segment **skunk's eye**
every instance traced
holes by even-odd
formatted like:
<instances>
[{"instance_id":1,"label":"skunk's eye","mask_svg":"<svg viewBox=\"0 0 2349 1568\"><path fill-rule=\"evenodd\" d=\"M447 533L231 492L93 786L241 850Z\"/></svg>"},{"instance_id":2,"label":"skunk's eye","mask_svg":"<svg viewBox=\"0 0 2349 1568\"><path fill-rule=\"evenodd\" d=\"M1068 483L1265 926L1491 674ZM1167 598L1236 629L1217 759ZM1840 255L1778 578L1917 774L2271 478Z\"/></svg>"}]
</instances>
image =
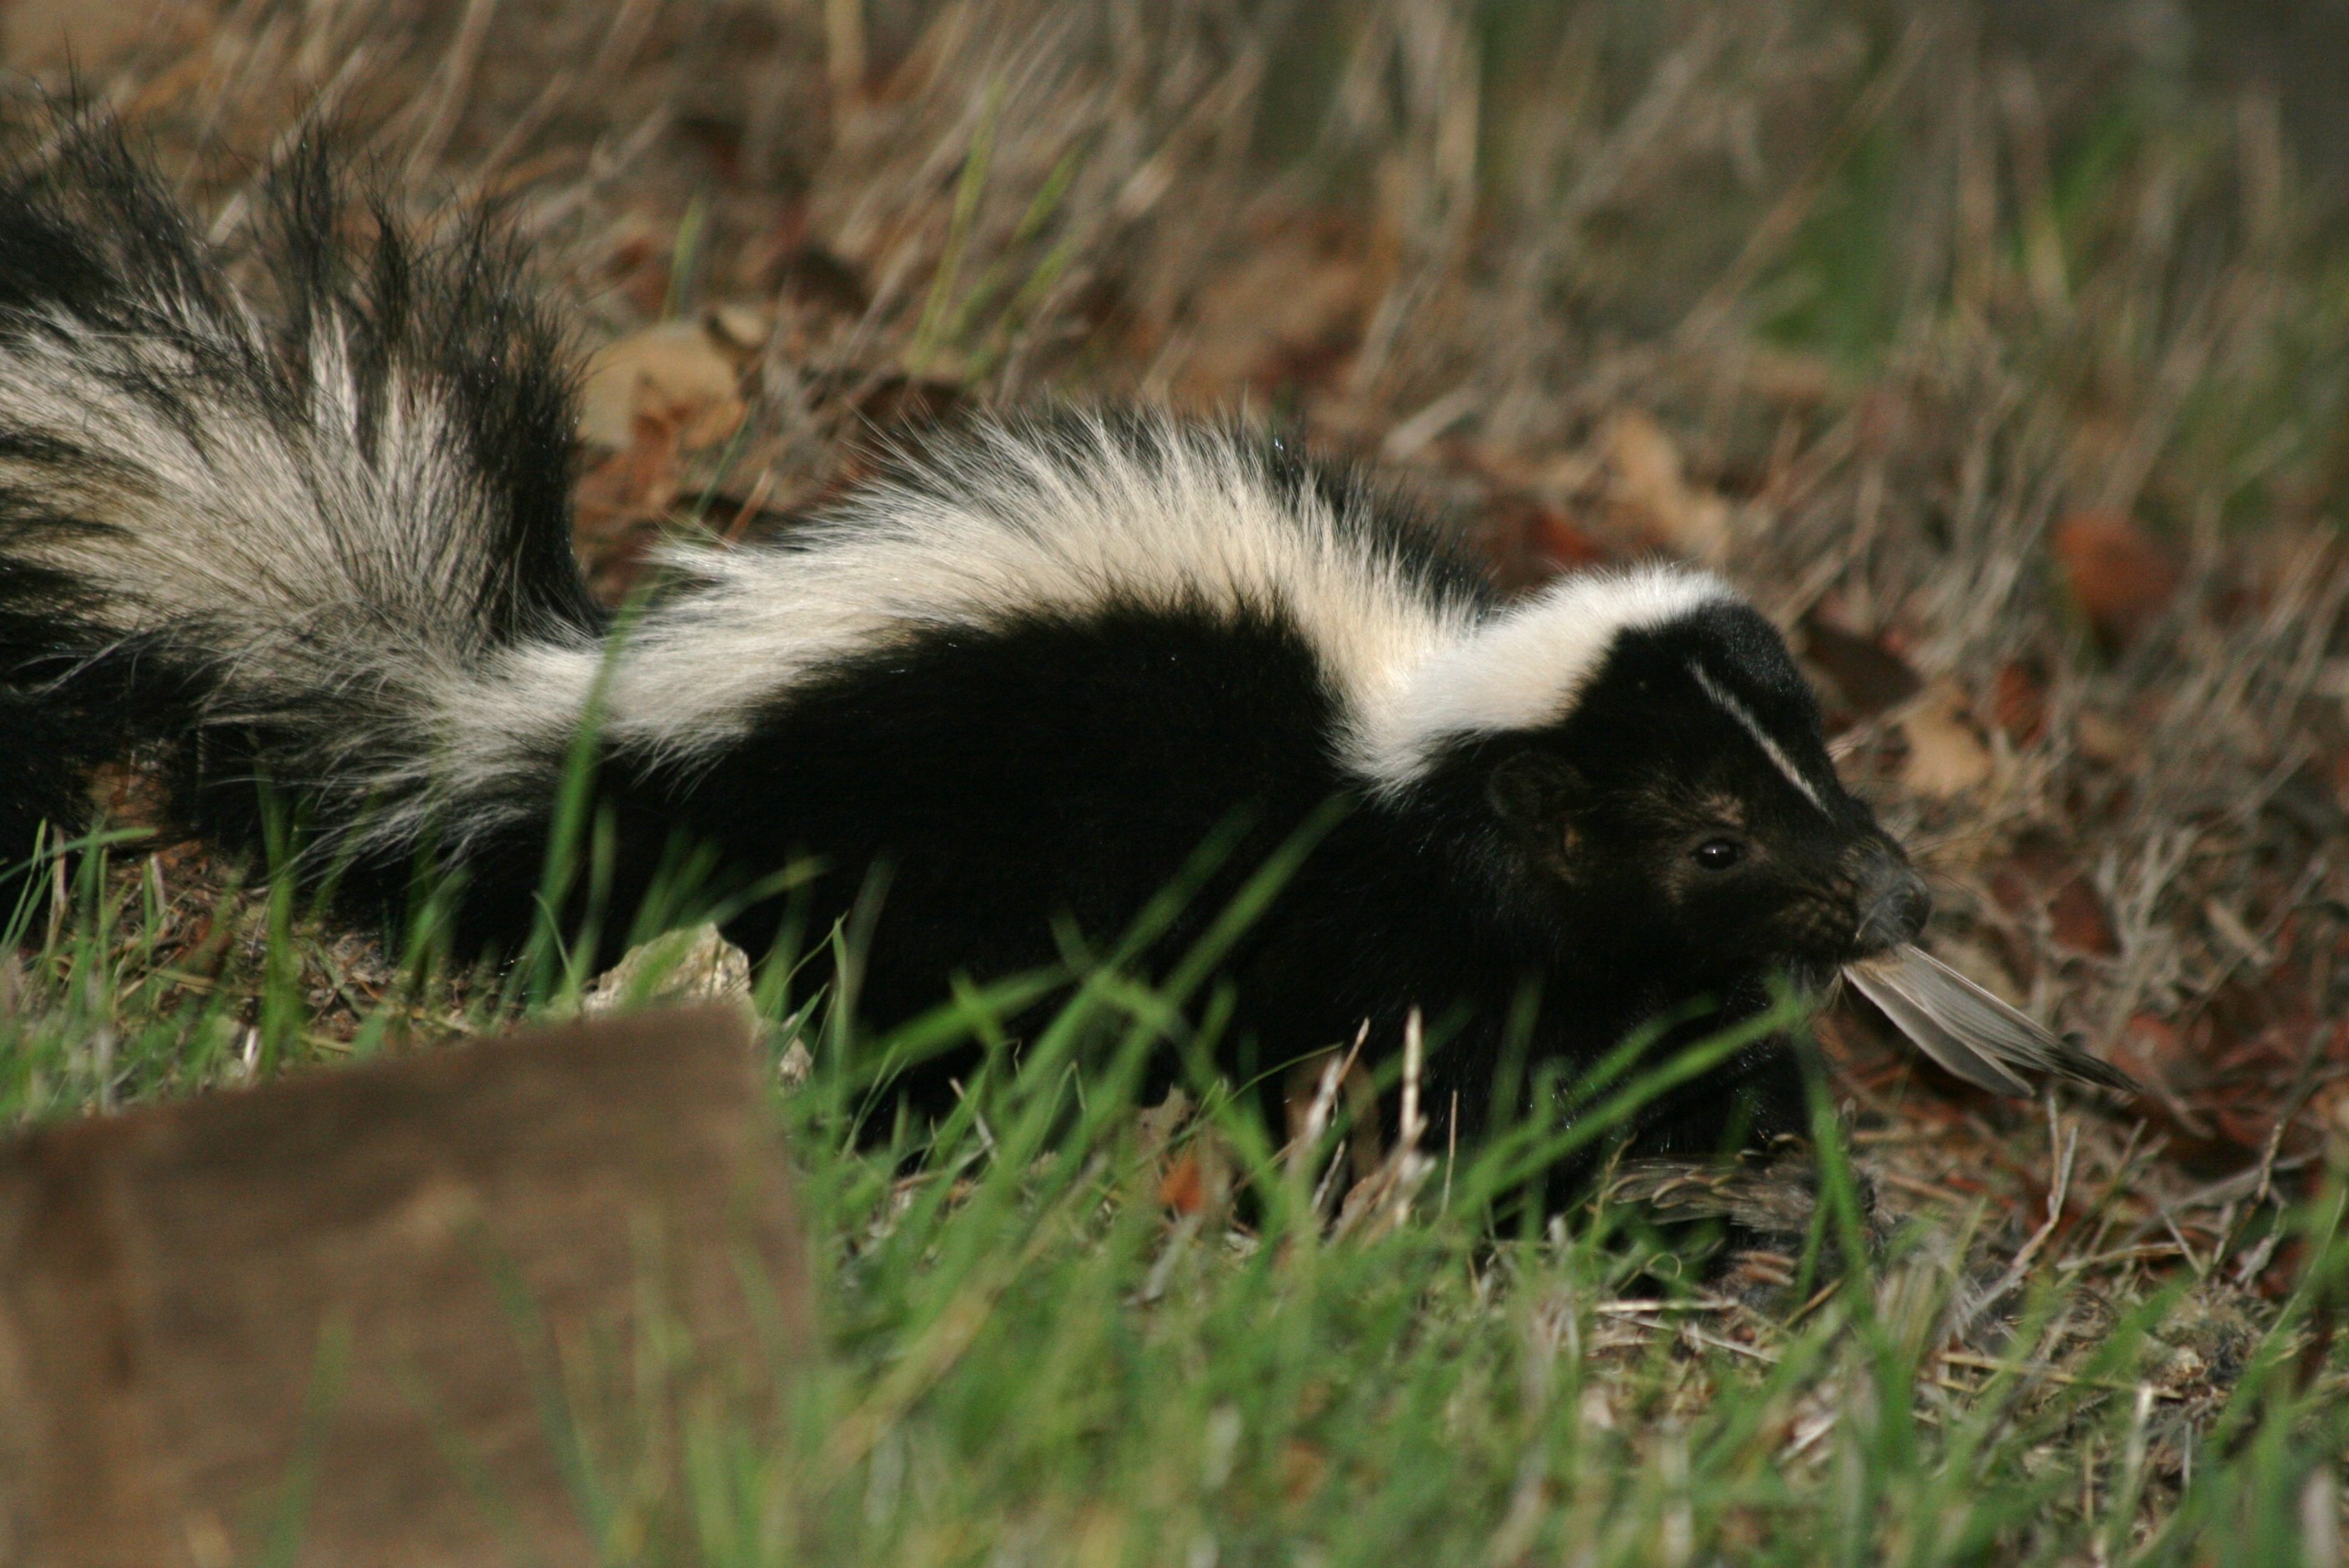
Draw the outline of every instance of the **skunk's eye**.
<instances>
[{"instance_id":1,"label":"skunk's eye","mask_svg":"<svg viewBox=\"0 0 2349 1568\"><path fill-rule=\"evenodd\" d=\"M1702 843L1693 852L1693 858L1700 866L1709 871L1724 871L1737 864L1744 856L1744 846L1738 841L1727 838L1717 838Z\"/></svg>"}]
</instances>

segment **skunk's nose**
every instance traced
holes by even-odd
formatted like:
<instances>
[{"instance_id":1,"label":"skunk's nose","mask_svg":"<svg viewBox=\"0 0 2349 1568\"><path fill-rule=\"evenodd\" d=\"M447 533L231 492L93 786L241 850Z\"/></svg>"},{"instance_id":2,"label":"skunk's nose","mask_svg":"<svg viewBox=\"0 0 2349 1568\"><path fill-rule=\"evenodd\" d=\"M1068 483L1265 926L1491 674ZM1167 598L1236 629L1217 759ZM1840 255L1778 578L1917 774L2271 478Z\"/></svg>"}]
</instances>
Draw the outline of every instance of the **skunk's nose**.
<instances>
[{"instance_id":1,"label":"skunk's nose","mask_svg":"<svg viewBox=\"0 0 2349 1568\"><path fill-rule=\"evenodd\" d=\"M1922 932L1931 912L1931 897L1923 879L1895 851L1881 852L1864 878L1859 905L1862 914L1857 942L1865 954L1881 953L1915 940Z\"/></svg>"}]
</instances>

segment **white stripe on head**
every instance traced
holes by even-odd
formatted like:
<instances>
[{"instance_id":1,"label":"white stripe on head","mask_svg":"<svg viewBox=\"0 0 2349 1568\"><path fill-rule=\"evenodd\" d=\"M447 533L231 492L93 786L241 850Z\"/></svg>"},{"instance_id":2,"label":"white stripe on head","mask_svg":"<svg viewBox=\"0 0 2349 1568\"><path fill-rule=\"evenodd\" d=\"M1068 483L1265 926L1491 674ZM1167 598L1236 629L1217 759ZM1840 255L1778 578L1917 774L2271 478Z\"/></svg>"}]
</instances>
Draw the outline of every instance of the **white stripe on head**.
<instances>
[{"instance_id":1,"label":"white stripe on head","mask_svg":"<svg viewBox=\"0 0 2349 1568\"><path fill-rule=\"evenodd\" d=\"M1358 710L1347 761L1382 790L1402 789L1423 773L1447 739L1540 728L1564 717L1622 633L1667 625L1708 604L1736 602L1734 592L1711 573L1659 564L1621 572L1588 572L1562 578L1542 593L1499 614L1400 673L1384 692Z\"/></svg>"},{"instance_id":2,"label":"white stripe on head","mask_svg":"<svg viewBox=\"0 0 2349 1568\"><path fill-rule=\"evenodd\" d=\"M1715 681L1699 662L1691 659L1688 667L1694 679L1709 696L1747 731L1768 758L1809 802L1823 813L1831 814L1815 785L1802 774L1785 750L1766 731L1755 715L1729 690Z\"/></svg>"}]
</instances>

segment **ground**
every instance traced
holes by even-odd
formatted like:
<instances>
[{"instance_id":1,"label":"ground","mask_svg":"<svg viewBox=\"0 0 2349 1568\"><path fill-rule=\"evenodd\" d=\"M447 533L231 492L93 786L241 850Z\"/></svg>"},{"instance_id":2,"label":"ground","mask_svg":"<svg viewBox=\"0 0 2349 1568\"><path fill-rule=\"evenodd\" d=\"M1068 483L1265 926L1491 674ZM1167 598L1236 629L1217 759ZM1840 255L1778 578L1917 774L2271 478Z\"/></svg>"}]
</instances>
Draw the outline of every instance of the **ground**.
<instances>
[{"instance_id":1,"label":"ground","mask_svg":"<svg viewBox=\"0 0 2349 1568\"><path fill-rule=\"evenodd\" d=\"M1339 4L603 0L146 6L115 1L8 13L8 61L66 90L54 30L72 17L81 90L118 107L230 232L256 167L311 112L336 118L419 212L464 198L502 202L595 354L585 385L579 545L601 592L622 594L663 531L781 529L855 477L879 439L970 407L1112 397L1291 421L1324 449L1360 456L1475 540L1506 585L1660 550L1719 566L1785 627L1829 706L1838 761L1933 876L1940 953L2139 1078L2145 1097L2002 1103L1927 1068L1857 1002L1821 1016L1828 1192L1807 1242L1673 1285L1638 1205L1605 1204L1535 1234L1495 1227L1502 1170L1444 1148L1346 1198L1227 1118L1134 1112L1098 1088L1073 1139L1042 1075L984 1086L914 1173L841 1140L859 1088L834 1022L761 990L813 1072L785 1096L823 1253L824 1357L770 1426L616 1417L595 1516L615 1562L2337 1563L2345 1252L2335 1233L2349 1159L2349 570L2339 526L2349 474L2349 175L2331 138L2344 40L2317 8L1379 0ZM408 965L195 849L124 846L17 949L0 1115L40 1120L451 1037L562 998ZM137 778L97 782L136 821Z\"/></svg>"}]
</instances>

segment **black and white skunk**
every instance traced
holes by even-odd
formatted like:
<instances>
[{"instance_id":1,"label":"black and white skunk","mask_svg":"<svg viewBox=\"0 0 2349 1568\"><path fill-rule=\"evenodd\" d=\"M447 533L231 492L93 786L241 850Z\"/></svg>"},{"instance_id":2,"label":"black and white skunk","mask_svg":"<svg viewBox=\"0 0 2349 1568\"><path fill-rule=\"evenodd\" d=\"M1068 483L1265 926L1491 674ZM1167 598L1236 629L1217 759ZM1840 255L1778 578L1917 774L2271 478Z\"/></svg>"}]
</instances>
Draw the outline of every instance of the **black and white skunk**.
<instances>
[{"instance_id":1,"label":"black and white skunk","mask_svg":"<svg viewBox=\"0 0 2349 1568\"><path fill-rule=\"evenodd\" d=\"M948 438L780 542L668 551L669 590L618 623L587 596L570 549L572 411L564 343L493 227L473 221L429 246L345 201L327 158L301 153L276 175L260 253L267 283L241 291L188 216L110 131L81 132L0 198L0 827L22 845L37 821L79 822L91 766L129 756L160 766L178 824L236 847L258 841L257 779L297 801L357 900L396 904L421 855L460 872L467 940L510 946L531 922L560 779L592 709L618 909L698 848L739 885L812 856L816 930L851 909L874 866L888 872L862 985L865 1013L885 1022L942 1000L958 974L988 978L1051 963L1065 927L1112 941L1225 822L1248 826L1160 948L1179 953L1243 877L1335 799L1347 806L1225 965L1236 1001L1229 1068L1245 1076L1356 1036L1392 1047L1412 1008L1452 1026L1423 1086L1471 1133L1485 1119L1514 1003L1537 995L1529 1056L1574 1069L1659 1016L1689 1034L1763 1005L1776 975L1817 987L1860 964L1930 1049L1993 1088L2020 1085L2001 1060L2097 1077L2094 1065L1903 953L1929 912L1924 883L1830 765L1813 698L1772 626L1715 577L1671 567L1570 577L1508 603L1437 533L1351 473L1314 465L1282 440L1149 418L1077 415L982 424ZM1796 1130L1806 1119L1789 1047L1755 1044L1653 1116L1640 1144L1660 1154ZM729 933L759 952L784 913L780 897L737 913Z\"/></svg>"}]
</instances>

